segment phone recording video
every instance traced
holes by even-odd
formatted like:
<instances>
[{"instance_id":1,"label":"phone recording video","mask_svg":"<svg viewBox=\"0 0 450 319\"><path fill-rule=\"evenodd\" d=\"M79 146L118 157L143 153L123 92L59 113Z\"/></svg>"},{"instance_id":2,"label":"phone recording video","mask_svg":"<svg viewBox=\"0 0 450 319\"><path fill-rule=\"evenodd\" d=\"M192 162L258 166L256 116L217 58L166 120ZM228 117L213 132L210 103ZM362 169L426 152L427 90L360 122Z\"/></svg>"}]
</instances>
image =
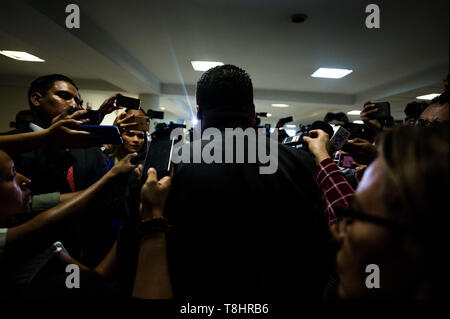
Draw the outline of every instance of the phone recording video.
<instances>
[{"instance_id":1,"label":"phone recording video","mask_svg":"<svg viewBox=\"0 0 450 319\"><path fill-rule=\"evenodd\" d=\"M117 95L116 100L116 106L119 107L123 107L129 109L139 109L141 104L141 100L121 95Z\"/></svg>"},{"instance_id":2,"label":"phone recording video","mask_svg":"<svg viewBox=\"0 0 450 319\"><path fill-rule=\"evenodd\" d=\"M148 169L153 167L157 172L157 178L159 179L170 174L172 154L173 150L174 140L172 139L160 139L162 140L151 141L150 144L145 161L141 177L142 181L146 181L147 177L147 173Z\"/></svg>"},{"instance_id":3,"label":"phone recording video","mask_svg":"<svg viewBox=\"0 0 450 319\"><path fill-rule=\"evenodd\" d=\"M375 119L386 119L390 117L391 116L390 109L390 103L388 102L377 102L375 103L374 104L374 108L378 109L378 111L369 116Z\"/></svg>"}]
</instances>

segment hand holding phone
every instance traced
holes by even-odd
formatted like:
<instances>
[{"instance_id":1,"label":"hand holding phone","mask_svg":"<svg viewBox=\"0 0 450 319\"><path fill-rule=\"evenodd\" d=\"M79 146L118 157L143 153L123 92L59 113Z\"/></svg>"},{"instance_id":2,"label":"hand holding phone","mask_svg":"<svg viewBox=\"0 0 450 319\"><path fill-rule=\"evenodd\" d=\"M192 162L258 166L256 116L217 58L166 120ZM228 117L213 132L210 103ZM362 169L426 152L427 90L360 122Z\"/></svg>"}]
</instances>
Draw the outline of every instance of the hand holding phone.
<instances>
[{"instance_id":1,"label":"hand holding phone","mask_svg":"<svg viewBox=\"0 0 450 319\"><path fill-rule=\"evenodd\" d=\"M99 111L93 110L85 110L87 111L83 114L77 117L76 119L79 120L87 119L88 121L87 123L90 125L100 125L101 120L101 116Z\"/></svg>"},{"instance_id":2,"label":"hand holding phone","mask_svg":"<svg viewBox=\"0 0 450 319\"><path fill-rule=\"evenodd\" d=\"M110 126L90 125L82 125L75 128L76 130L89 132L98 136L98 142L101 144L122 144L123 142L121 135L117 126Z\"/></svg>"},{"instance_id":3,"label":"hand holding phone","mask_svg":"<svg viewBox=\"0 0 450 319\"><path fill-rule=\"evenodd\" d=\"M159 179L170 174L170 171L174 140L164 140L151 141L145 160L141 177L141 181L146 181L147 177L147 172L149 168L153 167L157 172L158 179Z\"/></svg>"},{"instance_id":4,"label":"hand holding phone","mask_svg":"<svg viewBox=\"0 0 450 319\"><path fill-rule=\"evenodd\" d=\"M137 123L136 128L136 130L145 131L149 131L150 127L150 118L145 116L134 116L134 118L130 118L133 122Z\"/></svg>"},{"instance_id":5,"label":"hand holding phone","mask_svg":"<svg viewBox=\"0 0 450 319\"><path fill-rule=\"evenodd\" d=\"M116 107L123 107L129 109L139 109L141 104L141 100L125 96L119 94L116 98Z\"/></svg>"},{"instance_id":6,"label":"hand holding phone","mask_svg":"<svg viewBox=\"0 0 450 319\"><path fill-rule=\"evenodd\" d=\"M341 126L340 125L338 129L334 134L333 136L330 140L330 150L329 148L330 153L334 153L335 151L340 150L347 141L350 136L350 132L345 129L345 128Z\"/></svg>"}]
</instances>

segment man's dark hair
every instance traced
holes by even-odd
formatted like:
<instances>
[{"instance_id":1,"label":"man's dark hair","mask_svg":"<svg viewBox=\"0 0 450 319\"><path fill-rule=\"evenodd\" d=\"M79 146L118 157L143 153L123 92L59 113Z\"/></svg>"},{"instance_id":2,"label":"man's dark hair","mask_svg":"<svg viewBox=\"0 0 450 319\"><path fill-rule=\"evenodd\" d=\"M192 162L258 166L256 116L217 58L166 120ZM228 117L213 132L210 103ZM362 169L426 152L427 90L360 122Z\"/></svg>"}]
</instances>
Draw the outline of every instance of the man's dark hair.
<instances>
[{"instance_id":1,"label":"man's dark hair","mask_svg":"<svg viewBox=\"0 0 450 319\"><path fill-rule=\"evenodd\" d=\"M31 95L36 92L40 93L44 97L52 87L56 81L63 81L67 82L71 84L78 90L78 88L73 80L66 76L59 74L52 74L48 75L42 76L34 80L30 85L28 92L28 102L31 110L33 106L30 100Z\"/></svg>"},{"instance_id":2,"label":"man's dark hair","mask_svg":"<svg viewBox=\"0 0 450 319\"><path fill-rule=\"evenodd\" d=\"M342 112L336 113L328 112L325 116L323 121L327 123L331 122L334 120L336 120L345 123L349 123L349 120L346 114Z\"/></svg>"},{"instance_id":3,"label":"man's dark hair","mask_svg":"<svg viewBox=\"0 0 450 319\"><path fill-rule=\"evenodd\" d=\"M417 120L425 109L427 108L429 104L426 102L422 102L414 101L409 103L408 103L404 110L405 115L410 118Z\"/></svg>"},{"instance_id":4,"label":"man's dark hair","mask_svg":"<svg viewBox=\"0 0 450 319\"><path fill-rule=\"evenodd\" d=\"M203 112L213 110L225 113L241 113L254 118L253 88L252 83L249 75L242 69L233 65L224 65L212 68L205 72L197 83L196 100L200 110L198 118L202 119Z\"/></svg>"},{"instance_id":5,"label":"man's dark hair","mask_svg":"<svg viewBox=\"0 0 450 319\"><path fill-rule=\"evenodd\" d=\"M432 100L430 104L432 104L439 103L440 105L449 104L449 93L450 92L446 91Z\"/></svg>"},{"instance_id":6,"label":"man's dark hair","mask_svg":"<svg viewBox=\"0 0 450 319\"><path fill-rule=\"evenodd\" d=\"M32 112L29 110L23 110L19 111L16 115L15 119L16 123L17 123L23 120L22 118L23 116L32 115Z\"/></svg>"}]
</instances>

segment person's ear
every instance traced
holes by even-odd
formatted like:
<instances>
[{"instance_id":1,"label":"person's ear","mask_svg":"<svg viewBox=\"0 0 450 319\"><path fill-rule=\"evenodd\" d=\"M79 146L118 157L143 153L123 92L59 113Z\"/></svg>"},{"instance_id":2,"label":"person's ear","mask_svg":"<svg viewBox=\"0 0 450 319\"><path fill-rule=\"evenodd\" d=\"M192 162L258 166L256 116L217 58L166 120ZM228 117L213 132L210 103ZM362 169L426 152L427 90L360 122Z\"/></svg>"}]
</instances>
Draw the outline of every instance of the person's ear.
<instances>
[{"instance_id":1,"label":"person's ear","mask_svg":"<svg viewBox=\"0 0 450 319\"><path fill-rule=\"evenodd\" d=\"M252 126L256 126L257 122L256 120L257 116L257 114L255 111L252 118L251 116L251 124Z\"/></svg>"},{"instance_id":2,"label":"person's ear","mask_svg":"<svg viewBox=\"0 0 450 319\"><path fill-rule=\"evenodd\" d=\"M39 93L37 92L33 92L35 93L31 94L30 99L32 105L36 107L39 107L40 105L40 100L42 97L43 96Z\"/></svg>"},{"instance_id":3,"label":"person's ear","mask_svg":"<svg viewBox=\"0 0 450 319\"><path fill-rule=\"evenodd\" d=\"M198 120L202 120L202 113L200 108L197 104L196 108L197 112L197 118Z\"/></svg>"}]
</instances>

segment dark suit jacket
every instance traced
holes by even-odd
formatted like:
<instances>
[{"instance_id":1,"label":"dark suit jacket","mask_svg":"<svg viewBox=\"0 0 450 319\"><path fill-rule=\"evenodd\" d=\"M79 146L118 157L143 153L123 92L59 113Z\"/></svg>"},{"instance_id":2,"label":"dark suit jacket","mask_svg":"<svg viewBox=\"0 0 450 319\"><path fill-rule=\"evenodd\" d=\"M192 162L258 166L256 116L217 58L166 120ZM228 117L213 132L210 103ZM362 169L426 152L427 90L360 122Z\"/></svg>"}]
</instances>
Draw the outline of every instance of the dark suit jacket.
<instances>
[{"instance_id":1,"label":"dark suit jacket","mask_svg":"<svg viewBox=\"0 0 450 319\"><path fill-rule=\"evenodd\" d=\"M77 149L67 150L59 149L42 148L34 151L20 154L13 158L16 167L16 171L31 179L31 189L34 194L41 194L53 192L67 193L71 191L66 178L68 168L73 165L75 189L76 191L85 189L94 183L104 175L107 171L106 162L102 153L99 148ZM20 133L31 132L30 129L10 131L8 134L16 134Z\"/></svg>"}]
</instances>

